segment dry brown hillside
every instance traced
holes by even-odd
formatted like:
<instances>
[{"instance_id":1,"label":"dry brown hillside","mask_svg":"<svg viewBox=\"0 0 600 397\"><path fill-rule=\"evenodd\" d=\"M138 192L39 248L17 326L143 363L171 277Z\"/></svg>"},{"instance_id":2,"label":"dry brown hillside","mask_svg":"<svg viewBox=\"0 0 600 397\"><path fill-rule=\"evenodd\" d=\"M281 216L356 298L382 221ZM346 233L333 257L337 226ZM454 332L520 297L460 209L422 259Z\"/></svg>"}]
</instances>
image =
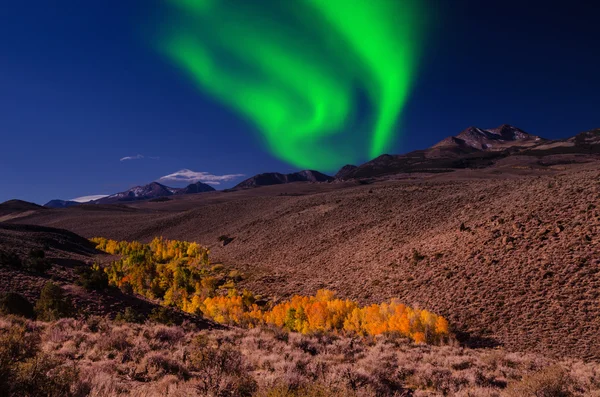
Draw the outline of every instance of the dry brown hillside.
<instances>
[{"instance_id":1,"label":"dry brown hillside","mask_svg":"<svg viewBox=\"0 0 600 397\"><path fill-rule=\"evenodd\" d=\"M81 268L88 268L94 263L105 264L115 258L96 250L92 242L67 230L31 225L0 223L0 293L15 292L21 294L32 304L36 302L44 285L51 281L61 286L65 290L69 300L73 303L76 313L86 316L93 315L114 315L122 312L128 307L132 307L141 314L148 315L158 304L142 297L125 294L117 289L88 290L77 284L78 272ZM175 315L192 321L201 328L212 328L215 324L200 318L189 316L184 313L174 312ZM44 265L31 266L33 251L43 252ZM17 264L12 260L15 256L19 258Z\"/></svg>"},{"instance_id":2,"label":"dry brown hillside","mask_svg":"<svg viewBox=\"0 0 600 397\"><path fill-rule=\"evenodd\" d=\"M568 165L557 159L546 158L544 162L510 158L487 170L467 170L433 176L397 176L395 180L381 180L371 184L345 183L284 185L233 192L216 192L182 196L163 203L140 202L124 206L83 207L42 211L10 221L66 228L86 237L100 236L118 239L137 239L147 241L156 236L197 241L210 247L213 260L237 267L245 273L245 286L255 292L278 298L294 293L310 294L323 287L337 291L340 296L355 298L364 303L395 297L409 304L433 310L447 317L459 331L470 335L472 343L503 345L510 349L542 352L591 359L600 359L600 259L599 255L600 197L600 171L597 163ZM234 240L224 246L217 239L225 234Z\"/></svg>"}]
</instances>

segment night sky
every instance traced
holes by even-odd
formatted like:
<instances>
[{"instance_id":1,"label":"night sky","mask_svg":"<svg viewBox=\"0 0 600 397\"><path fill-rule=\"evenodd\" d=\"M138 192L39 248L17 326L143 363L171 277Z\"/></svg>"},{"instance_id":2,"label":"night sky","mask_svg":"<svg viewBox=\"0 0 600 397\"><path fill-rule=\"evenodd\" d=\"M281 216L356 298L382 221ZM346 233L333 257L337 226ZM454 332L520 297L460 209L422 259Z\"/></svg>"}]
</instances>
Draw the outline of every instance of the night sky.
<instances>
[{"instance_id":1,"label":"night sky","mask_svg":"<svg viewBox=\"0 0 600 397\"><path fill-rule=\"evenodd\" d=\"M115 193L187 169L220 189L233 186L247 176L269 171L290 172L300 169L295 163L277 156L254 124L194 82L188 73L158 50L156 40L169 12L164 0L99 1L63 0L54 2L35 0L3 3L0 14L0 201L17 198L42 204L53 198L69 199L90 195ZM398 153L425 148L472 125L490 129L506 122L545 138L558 139L600 126L598 111L600 84L599 18L600 6L589 1L552 2L439 0L422 0L429 19L411 89L385 152ZM254 6L270 8L279 1L260 0ZM356 163L370 160L368 150L360 151ZM335 162L322 171L332 173L345 164ZM370 105L360 102L355 113L368 113ZM167 185L180 186L186 182L183 175L178 182L162 180ZM323 157L314 162L328 164Z\"/></svg>"}]
</instances>

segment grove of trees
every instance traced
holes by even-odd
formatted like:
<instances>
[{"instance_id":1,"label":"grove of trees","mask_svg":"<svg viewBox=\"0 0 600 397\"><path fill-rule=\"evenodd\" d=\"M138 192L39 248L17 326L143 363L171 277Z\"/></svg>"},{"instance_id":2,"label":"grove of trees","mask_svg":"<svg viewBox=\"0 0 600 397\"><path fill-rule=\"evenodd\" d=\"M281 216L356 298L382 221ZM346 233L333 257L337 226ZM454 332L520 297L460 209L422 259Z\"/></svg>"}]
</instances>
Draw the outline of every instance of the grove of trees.
<instances>
[{"instance_id":1,"label":"grove of trees","mask_svg":"<svg viewBox=\"0 0 600 397\"><path fill-rule=\"evenodd\" d=\"M440 343L449 337L449 326L446 319L429 311L409 307L395 300L361 307L356 301L338 299L332 291L320 290L313 296L294 296L283 302L276 304L257 305L254 295L250 291L237 292L236 281L241 277L235 270L228 274L222 265L210 265L208 249L195 243L155 238L150 244L94 238L97 248L113 255L121 255L121 259L114 262L104 270L108 276L109 283L120 288L153 299L159 299L164 306L176 307L186 312L202 315L219 323L250 327L270 325L305 334L327 332L364 335L397 334L407 337L418 343Z\"/></svg>"}]
</instances>

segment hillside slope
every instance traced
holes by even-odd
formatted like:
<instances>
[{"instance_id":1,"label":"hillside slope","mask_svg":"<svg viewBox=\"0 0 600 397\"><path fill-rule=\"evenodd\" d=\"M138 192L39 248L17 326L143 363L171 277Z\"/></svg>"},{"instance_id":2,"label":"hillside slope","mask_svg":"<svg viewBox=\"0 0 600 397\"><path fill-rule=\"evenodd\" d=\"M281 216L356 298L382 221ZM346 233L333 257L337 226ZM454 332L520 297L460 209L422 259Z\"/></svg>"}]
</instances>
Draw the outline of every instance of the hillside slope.
<instances>
[{"instance_id":1,"label":"hillside slope","mask_svg":"<svg viewBox=\"0 0 600 397\"><path fill-rule=\"evenodd\" d=\"M131 306L138 312L146 315L159 306L157 303L136 295L128 295L115 288L111 288L99 291L85 289L77 284L78 268L89 267L92 263L107 264L115 258L95 250L95 245L87 239L67 230L35 225L0 223L0 293L15 292L22 295L33 304L37 300L44 285L49 281L59 284L66 292L68 299L72 301L78 313L86 315L106 315L113 316ZM22 265L30 259L30 253L35 250L44 252L44 259L48 267L44 271L34 270ZM213 322L176 311L174 316L191 321L201 328L216 327ZM6 254L15 255L19 258L21 263L17 265L13 260L7 260Z\"/></svg>"},{"instance_id":2,"label":"hillside slope","mask_svg":"<svg viewBox=\"0 0 600 397\"><path fill-rule=\"evenodd\" d=\"M64 227L88 237L96 235L119 239L137 239L147 241L156 236L197 241L210 246L213 259L241 269L246 275L245 286L253 291L278 298L294 293L313 293L320 288L334 289L342 296L369 302L395 297L409 304L433 310L449 318L460 331L471 335L472 341L487 345L498 343L512 349L535 351L587 358L600 358L600 342L596 336L600 331L600 262L598 255L600 240L600 212L595 203L600 199L598 164L564 165L558 160L543 167L534 159L517 163L509 162L503 168L458 172L414 180L382 181L366 186L356 184L322 185L283 185L230 193L218 193L207 198L191 195L155 207L142 203L128 209L93 211L76 208L57 211L47 210L18 221ZM222 234L233 239L225 247L217 240ZM150 215L149 208L160 208Z\"/></svg>"},{"instance_id":3,"label":"hillside slope","mask_svg":"<svg viewBox=\"0 0 600 397\"><path fill-rule=\"evenodd\" d=\"M30 211L44 210L42 206L32 203L20 200L13 199L15 200L10 200L0 203L0 217L3 217Z\"/></svg>"}]
</instances>

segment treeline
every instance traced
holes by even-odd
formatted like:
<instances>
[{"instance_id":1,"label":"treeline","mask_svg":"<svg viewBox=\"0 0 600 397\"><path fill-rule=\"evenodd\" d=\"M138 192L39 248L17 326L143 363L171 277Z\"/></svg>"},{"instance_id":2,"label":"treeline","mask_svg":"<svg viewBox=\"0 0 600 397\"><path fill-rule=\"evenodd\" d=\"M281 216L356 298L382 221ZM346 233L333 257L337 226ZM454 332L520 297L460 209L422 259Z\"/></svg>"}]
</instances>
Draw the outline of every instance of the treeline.
<instances>
[{"instance_id":1,"label":"treeline","mask_svg":"<svg viewBox=\"0 0 600 397\"><path fill-rule=\"evenodd\" d=\"M350 300L343 300L336 298L334 292L326 290L319 290L315 296L294 296L288 301L279 304L263 314L263 321L272 324L305 334L317 331L340 331L365 335L397 334L409 337L417 343L432 343L441 342L449 336L449 327L446 319L426 310L414 309L400 303L394 299L389 302L361 307L355 302Z\"/></svg>"},{"instance_id":2,"label":"treeline","mask_svg":"<svg viewBox=\"0 0 600 397\"><path fill-rule=\"evenodd\" d=\"M360 307L357 302L336 298L334 292L320 289L315 296L294 296L289 300L273 305L265 304L258 306L256 297L249 291L238 292L235 286L241 275L234 270L228 274L222 265L211 266L207 249L195 243L156 238L149 244L94 238L97 248L112 254L122 255L121 259L112 263L105 271L111 285L115 285L125 292L132 292L154 299L160 299L164 305L176 307L186 312L202 315L219 323L236 325L250 328L266 324L305 334L327 332L367 335L394 334L405 336L418 343L439 343L449 337L449 327L446 319L428 311L412 308L393 300L389 302Z\"/></svg>"}]
</instances>

